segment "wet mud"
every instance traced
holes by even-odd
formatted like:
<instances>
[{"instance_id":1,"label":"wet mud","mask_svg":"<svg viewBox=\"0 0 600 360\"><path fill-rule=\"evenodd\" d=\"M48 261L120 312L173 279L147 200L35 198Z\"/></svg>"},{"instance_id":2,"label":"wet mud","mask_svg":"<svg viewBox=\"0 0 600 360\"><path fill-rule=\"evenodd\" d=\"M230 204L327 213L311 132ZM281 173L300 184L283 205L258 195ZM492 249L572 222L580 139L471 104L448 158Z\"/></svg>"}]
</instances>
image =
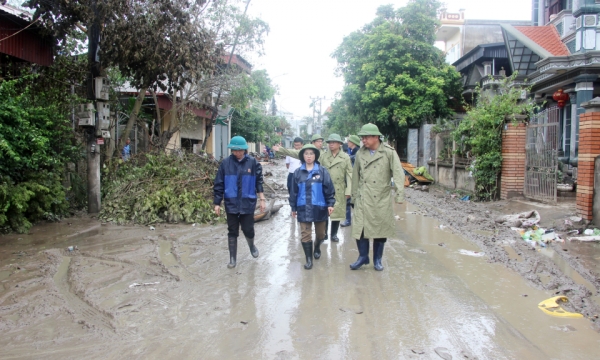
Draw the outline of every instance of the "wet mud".
<instances>
[{"instance_id":1,"label":"wet mud","mask_svg":"<svg viewBox=\"0 0 600 360\"><path fill-rule=\"evenodd\" d=\"M229 270L225 225L194 227L188 224L157 225L153 232L147 227L100 224L93 218L80 218L36 226L29 235L0 236L0 332L1 358L92 359L133 358L202 358L303 359L307 358L508 359L591 359L600 354L600 336L594 329L591 282L579 284L561 270L549 256L522 247L505 230L486 225L491 217L475 204L454 204L435 194L407 191L409 203L395 206L397 235L387 241L383 258L384 272L375 272L371 264L353 272L347 266L359 256L349 227L340 229L340 243L325 242L312 270L305 271L298 224L290 215L290 206L284 206L273 218L256 224L256 243L261 257L253 259L242 236L238 242L238 267ZM573 310L583 312L587 318L569 319L547 316L536 305L558 292L569 297ZM265 181L285 184L285 166L266 165L274 175ZM285 201L285 191L269 195L279 201Z\"/></svg>"}]
</instances>

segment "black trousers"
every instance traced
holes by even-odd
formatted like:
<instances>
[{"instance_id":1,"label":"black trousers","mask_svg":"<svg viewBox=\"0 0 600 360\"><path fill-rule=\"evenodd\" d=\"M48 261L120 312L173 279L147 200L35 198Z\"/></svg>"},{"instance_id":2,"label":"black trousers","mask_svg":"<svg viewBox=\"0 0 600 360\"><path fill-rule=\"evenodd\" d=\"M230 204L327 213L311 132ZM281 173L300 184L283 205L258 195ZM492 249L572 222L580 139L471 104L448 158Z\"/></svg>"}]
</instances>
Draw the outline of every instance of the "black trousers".
<instances>
[{"instance_id":1,"label":"black trousers","mask_svg":"<svg viewBox=\"0 0 600 360\"><path fill-rule=\"evenodd\" d=\"M241 225L242 231L247 238L254 238L255 234L254 229L254 214L237 214L227 213L228 237L231 238L237 238L239 235L239 229Z\"/></svg>"}]
</instances>

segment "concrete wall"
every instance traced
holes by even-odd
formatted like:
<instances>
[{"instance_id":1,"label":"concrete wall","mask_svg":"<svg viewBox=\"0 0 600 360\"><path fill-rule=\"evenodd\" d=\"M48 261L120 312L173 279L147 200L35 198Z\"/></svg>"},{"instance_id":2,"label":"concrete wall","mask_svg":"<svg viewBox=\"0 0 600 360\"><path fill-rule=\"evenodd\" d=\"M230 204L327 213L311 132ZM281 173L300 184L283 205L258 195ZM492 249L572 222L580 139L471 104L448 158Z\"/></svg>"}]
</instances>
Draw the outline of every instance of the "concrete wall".
<instances>
[{"instance_id":1,"label":"concrete wall","mask_svg":"<svg viewBox=\"0 0 600 360\"><path fill-rule=\"evenodd\" d=\"M434 178L438 184L446 188L456 190L461 190L471 192L475 192L475 183L473 178L469 176L470 170L462 166L456 166L456 182L455 179L454 172L451 164L438 164L438 171L436 174L434 163L430 162L429 165L429 172Z\"/></svg>"},{"instance_id":2,"label":"concrete wall","mask_svg":"<svg viewBox=\"0 0 600 360\"><path fill-rule=\"evenodd\" d=\"M432 149L431 129L435 126L431 124L423 124L419 130L419 137L418 160L418 164L412 164L419 166L427 166L427 163L433 156L431 149Z\"/></svg>"},{"instance_id":3,"label":"concrete wall","mask_svg":"<svg viewBox=\"0 0 600 360\"><path fill-rule=\"evenodd\" d=\"M419 142L419 129L409 129L408 137L407 152L407 159L410 164L416 165L418 164Z\"/></svg>"}]
</instances>

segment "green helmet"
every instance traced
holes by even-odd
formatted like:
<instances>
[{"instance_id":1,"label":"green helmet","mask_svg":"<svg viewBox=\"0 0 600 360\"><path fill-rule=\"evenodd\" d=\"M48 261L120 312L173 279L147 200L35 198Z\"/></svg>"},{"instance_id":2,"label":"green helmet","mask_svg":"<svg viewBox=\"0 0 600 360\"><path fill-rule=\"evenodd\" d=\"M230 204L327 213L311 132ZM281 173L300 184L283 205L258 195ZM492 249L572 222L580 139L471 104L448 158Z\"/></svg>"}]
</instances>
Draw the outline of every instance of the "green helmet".
<instances>
[{"instance_id":1,"label":"green helmet","mask_svg":"<svg viewBox=\"0 0 600 360\"><path fill-rule=\"evenodd\" d=\"M319 134L314 134L311 139L311 142L313 142L317 140L324 140L324 138Z\"/></svg>"},{"instance_id":2,"label":"green helmet","mask_svg":"<svg viewBox=\"0 0 600 360\"><path fill-rule=\"evenodd\" d=\"M364 125L363 125L361 129L357 135L360 136L366 136L371 135L378 136L382 136L378 128L375 124L369 123Z\"/></svg>"},{"instance_id":3,"label":"green helmet","mask_svg":"<svg viewBox=\"0 0 600 360\"><path fill-rule=\"evenodd\" d=\"M244 137L240 136L233 136L235 137L231 138L230 142L227 147L232 150L247 150L248 146L246 141Z\"/></svg>"},{"instance_id":4,"label":"green helmet","mask_svg":"<svg viewBox=\"0 0 600 360\"><path fill-rule=\"evenodd\" d=\"M360 138L356 135L350 135L349 139L348 140L353 143L357 145L358 146L360 146Z\"/></svg>"},{"instance_id":5,"label":"green helmet","mask_svg":"<svg viewBox=\"0 0 600 360\"><path fill-rule=\"evenodd\" d=\"M330 134L327 140L326 141L327 143L332 142L336 142L343 143L342 139L341 139L340 135L336 134Z\"/></svg>"},{"instance_id":6,"label":"green helmet","mask_svg":"<svg viewBox=\"0 0 600 360\"><path fill-rule=\"evenodd\" d=\"M307 149L312 149L315 153L315 161L317 161L319 159L320 153L319 149L314 146L315 145L309 144L307 144L303 146L299 153L299 158L303 164L305 161L303 155L304 155L304 151Z\"/></svg>"}]
</instances>

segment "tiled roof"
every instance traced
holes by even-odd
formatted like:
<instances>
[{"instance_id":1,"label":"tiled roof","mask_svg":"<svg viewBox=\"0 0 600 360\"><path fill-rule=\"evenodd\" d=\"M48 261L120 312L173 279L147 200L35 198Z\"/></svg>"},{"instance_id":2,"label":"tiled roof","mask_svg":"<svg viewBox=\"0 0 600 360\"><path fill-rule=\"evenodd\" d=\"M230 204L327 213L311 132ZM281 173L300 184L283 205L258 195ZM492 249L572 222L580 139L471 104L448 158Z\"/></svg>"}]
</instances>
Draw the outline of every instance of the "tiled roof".
<instances>
[{"instance_id":1,"label":"tiled roof","mask_svg":"<svg viewBox=\"0 0 600 360\"><path fill-rule=\"evenodd\" d=\"M571 54L565 44L561 40L556 28L552 25L547 25L545 26L515 26L514 28L522 33L554 56L567 56Z\"/></svg>"}]
</instances>

